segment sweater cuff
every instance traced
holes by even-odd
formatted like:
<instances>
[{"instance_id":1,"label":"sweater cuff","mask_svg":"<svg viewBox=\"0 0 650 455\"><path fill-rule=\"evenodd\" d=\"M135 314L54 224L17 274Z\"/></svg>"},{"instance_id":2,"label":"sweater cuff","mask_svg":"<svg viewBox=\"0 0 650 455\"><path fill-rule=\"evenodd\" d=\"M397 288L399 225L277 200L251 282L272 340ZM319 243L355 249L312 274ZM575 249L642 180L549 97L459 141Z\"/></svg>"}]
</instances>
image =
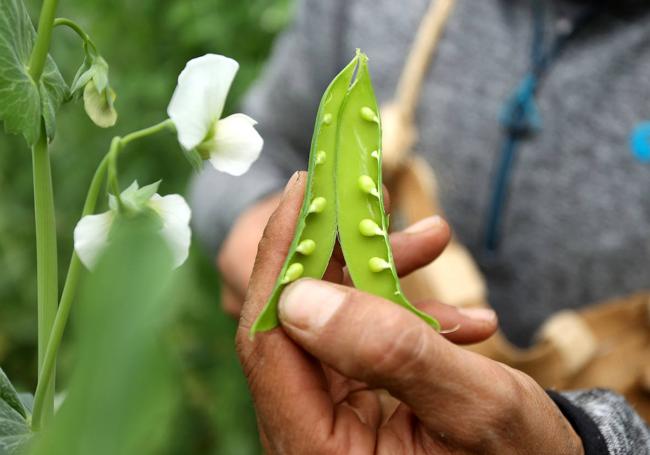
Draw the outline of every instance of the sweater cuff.
<instances>
[{"instance_id":1,"label":"sweater cuff","mask_svg":"<svg viewBox=\"0 0 650 455\"><path fill-rule=\"evenodd\" d=\"M547 390L547 393L554 402L571 425L582 441L585 455L608 455L609 451L605 440L598 427L588 414L565 397L556 391Z\"/></svg>"}]
</instances>

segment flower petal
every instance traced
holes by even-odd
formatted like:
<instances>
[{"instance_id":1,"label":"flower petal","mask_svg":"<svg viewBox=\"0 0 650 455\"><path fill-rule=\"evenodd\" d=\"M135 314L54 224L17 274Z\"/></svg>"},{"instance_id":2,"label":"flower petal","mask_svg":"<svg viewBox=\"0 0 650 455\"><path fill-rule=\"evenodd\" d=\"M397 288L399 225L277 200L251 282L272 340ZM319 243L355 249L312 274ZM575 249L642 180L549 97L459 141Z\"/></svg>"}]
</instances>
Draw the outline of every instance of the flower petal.
<instances>
[{"instance_id":1,"label":"flower petal","mask_svg":"<svg viewBox=\"0 0 650 455\"><path fill-rule=\"evenodd\" d=\"M79 221L74 230L74 248L80 260L88 269L92 269L108 243L108 237L114 217L113 213L109 211L101 214L85 216Z\"/></svg>"},{"instance_id":2,"label":"flower petal","mask_svg":"<svg viewBox=\"0 0 650 455\"><path fill-rule=\"evenodd\" d=\"M191 211L187 203L183 197L177 194L173 194L162 197L158 194L154 194L150 200L149 204L161 217L163 224L161 231L162 236L167 241L172 253L174 261L174 267L178 267L184 263L188 256L191 239L191 232L189 224L191 215Z\"/></svg>"},{"instance_id":3,"label":"flower petal","mask_svg":"<svg viewBox=\"0 0 650 455\"><path fill-rule=\"evenodd\" d=\"M244 174L258 157L262 149L264 141L254 127L256 121L243 114L233 114L217 122L216 133L211 143L210 160L211 164L218 170L236 176Z\"/></svg>"},{"instance_id":4,"label":"flower petal","mask_svg":"<svg viewBox=\"0 0 650 455\"><path fill-rule=\"evenodd\" d=\"M228 91L240 65L234 60L217 54L207 54L201 57L190 60L179 76L177 85L167 110L169 116L175 125L177 130L179 142L187 150L193 149L203 141L213 125L220 118Z\"/></svg>"}]
</instances>

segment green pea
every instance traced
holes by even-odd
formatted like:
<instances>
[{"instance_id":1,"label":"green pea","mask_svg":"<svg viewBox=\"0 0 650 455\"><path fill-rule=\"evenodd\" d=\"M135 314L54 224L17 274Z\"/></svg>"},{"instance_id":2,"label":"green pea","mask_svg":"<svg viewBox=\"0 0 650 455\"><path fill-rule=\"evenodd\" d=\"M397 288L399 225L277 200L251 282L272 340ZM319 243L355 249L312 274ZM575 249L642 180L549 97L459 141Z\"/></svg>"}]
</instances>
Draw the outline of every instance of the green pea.
<instances>
[{"instance_id":1,"label":"green pea","mask_svg":"<svg viewBox=\"0 0 650 455\"><path fill-rule=\"evenodd\" d=\"M385 212L383 202L381 163L381 127L378 110L365 55L360 54L356 76L341 107L338 119L338 134L336 164L337 223L340 242L350 276L356 288L380 296L403 306L416 314L439 331L439 324L435 319L411 305L402 292L393 259L388 236L388 218Z\"/></svg>"},{"instance_id":2,"label":"green pea","mask_svg":"<svg viewBox=\"0 0 650 455\"><path fill-rule=\"evenodd\" d=\"M307 184L302 208L288 254L270 298L251 329L251 334L272 329L278 325L277 306L280 294L287 284L301 277L322 278L329 262L336 238L335 181L335 164L338 117L340 107L349 88L359 57L355 57L334 79L324 93L318 111L311 145Z\"/></svg>"}]
</instances>

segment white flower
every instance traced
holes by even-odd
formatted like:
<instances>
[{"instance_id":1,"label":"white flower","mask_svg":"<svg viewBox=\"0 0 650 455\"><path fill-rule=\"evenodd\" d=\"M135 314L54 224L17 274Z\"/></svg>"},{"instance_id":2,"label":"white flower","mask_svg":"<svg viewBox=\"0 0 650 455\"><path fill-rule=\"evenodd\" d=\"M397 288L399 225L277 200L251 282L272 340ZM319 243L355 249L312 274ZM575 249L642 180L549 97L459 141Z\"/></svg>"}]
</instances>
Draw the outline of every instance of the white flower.
<instances>
[{"instance_id":1,"label":"white flower","mask_svg":"<svg viewBox=\"0 0 650 455\"><path fill-rule=\"evenodd\" d=\"M258 157L263 147L263 140L254 127L256 121L243 114L234 114L220 119L228 92L239 66L235 60L220 55L208 54L189 61L179 76L177 85L167 111L177 130L178 140L185 150L197 150L203 159L208 159L217 170L238 176L246 172Z\"/></svg>"},{"instance_id":2,"label":"white flower","mask_svg":"<svg viewBox=\"0 0 650 455\"><path fill-rule=\"evenodd\" d=\"M173 256L173 266L177 267L183 264L188 257L191 238L191 231L189 225L191 213L190 208L182 196L176 194L161 196L156 193L159 182L140 188L136 182L121 193L120 198L127 208L134 211L152 210L160 216L162 226L160 232L168 244ZM92 269L107 246L110 242L109 235L114 220L117 215L117 203L114 197L110 196L109 204L110 210L101 214L84 216L78 223L74 231L74 248L80 260L87 268Z\"/></svg>"}]
</instances>

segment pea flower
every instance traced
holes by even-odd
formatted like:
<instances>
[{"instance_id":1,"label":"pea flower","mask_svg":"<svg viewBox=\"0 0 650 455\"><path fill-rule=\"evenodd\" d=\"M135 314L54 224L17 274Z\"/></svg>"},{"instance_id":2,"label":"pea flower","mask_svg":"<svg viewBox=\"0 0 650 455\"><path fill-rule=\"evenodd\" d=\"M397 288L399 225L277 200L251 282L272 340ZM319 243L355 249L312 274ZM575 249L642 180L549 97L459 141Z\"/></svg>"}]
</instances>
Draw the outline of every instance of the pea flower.
<instances>
[{"instance_id":1,"label":"pea flower","mask_svg":"<svg viewBox=\"0 0 650 455\"><path fill-rule=\"evenodd\" d=\"M173 255L174 267L182 265L188 256L191 237L191 232L189 224L191 213L190 208L182 196L175 194L160 196L157 192L159 182L139 188L138 183L134 183L121 193L120 198L125 208L129 211L134 212L151 211L159 216L161 224L160 233L167 243ZM111 195L109 199L109 211L100 214L84 216L78 223L74 231L74 248L80 260L87 268L92 269L104 250L110 242L110 231L113 223L118 213L118 205L115 197Z\"/></svg>"},{"instance_id":2,"label":"pea flower","mask_svg":"<svg viewBox=\"0 0 650 455\"><path fill-rule=\"evenodd\" d=\"M208 160L217 170L238 176L246 172L259 156L263 146L263 140L254 127L257 122L244 114L234 114L222 119L221 116L228 92L239 66L235 60L217 54L208 54L190 60L178 77L178 83L167 110L169 117L175 125L181 146L187 151L196 150L204 160Z\"/></svg>"}]
</instances>

